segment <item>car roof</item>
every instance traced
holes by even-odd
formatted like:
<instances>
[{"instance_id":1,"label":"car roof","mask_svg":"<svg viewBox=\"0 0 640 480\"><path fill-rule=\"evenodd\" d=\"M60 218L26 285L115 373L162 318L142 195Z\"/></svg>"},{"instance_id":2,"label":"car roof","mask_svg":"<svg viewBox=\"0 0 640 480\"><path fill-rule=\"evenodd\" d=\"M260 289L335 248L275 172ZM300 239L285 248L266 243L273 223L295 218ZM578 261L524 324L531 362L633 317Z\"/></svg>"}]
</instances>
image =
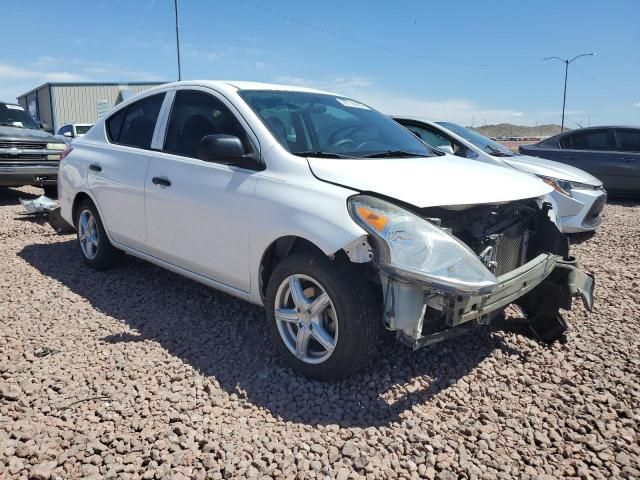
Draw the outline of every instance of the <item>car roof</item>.
<instances>
[{"instance_id":1,"label":"car roof","mask_svg":"<svg viewBox=\"0 0 640 480\"><path fill-rule=\"evenodd\" d=\"M149 90L160 91L168 88L180 86L200 86L209 87L224 91L231 89L238 91L247 90L285 91L303 92L332 95L338 95L334 93L308 87L281 84L247 81L233 81L211 80L190 80L184 81L174 82L155 87Z\"/></svg>"}]
</instances>

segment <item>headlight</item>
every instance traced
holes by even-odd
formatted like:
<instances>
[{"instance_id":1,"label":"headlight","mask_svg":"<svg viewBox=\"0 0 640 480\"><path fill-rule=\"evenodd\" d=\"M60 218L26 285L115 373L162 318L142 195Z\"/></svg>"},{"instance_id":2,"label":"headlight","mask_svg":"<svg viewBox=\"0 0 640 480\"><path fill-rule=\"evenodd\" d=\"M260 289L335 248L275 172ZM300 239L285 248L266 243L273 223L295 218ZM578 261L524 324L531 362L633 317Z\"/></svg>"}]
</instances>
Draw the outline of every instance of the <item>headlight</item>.
<instances>
[{"instance_id":1,"label":"headlight","mask_svg":"<svg viewBox=\"0 0 640 480\"><path fill-rule=\"evenodd\" d=\"M66 144L62 143L50 143L46 144L46 149L49 150L63 150L66 148Z\"/></svg>"},{"instance_id":2,"label":"headlight","mask_svg":"<svg viewBox=\"0 0 640 480\"><path fill-rule=\"evenodd\" d=\"M577 182L563 181L562 180L561 187L563 184L570 190L576 189L591 190L597 190L601 188L601 186L599 185L594 185Z\"/></svg>"},{"instance_id":3,"label":"headlight","mask_svg":"<svg viewBox=\"0 0 640 480\"><path fill-rule=\"evenodd\" d=\"M560 193L566 196L572 197L570 192L571 188L571 183L555 178L538 175L539 178Z\"/></svg>"},{"instance_id":4,"label":"headlight","mask_svg":"<svg viewBox=\"0 0 640 480\"><path fill-rule=\"evenodd\" d=\"M463 243L437 226L410 212L385 201L370 196L356 196L349 199L349 209L353 220L371 234L378 247L380 256L379 261L381 268L402 277L434 285L441 289L468 294L489 293L497 287L497 279L482 263L474 252Z\"/></svg>"}]
</instances>

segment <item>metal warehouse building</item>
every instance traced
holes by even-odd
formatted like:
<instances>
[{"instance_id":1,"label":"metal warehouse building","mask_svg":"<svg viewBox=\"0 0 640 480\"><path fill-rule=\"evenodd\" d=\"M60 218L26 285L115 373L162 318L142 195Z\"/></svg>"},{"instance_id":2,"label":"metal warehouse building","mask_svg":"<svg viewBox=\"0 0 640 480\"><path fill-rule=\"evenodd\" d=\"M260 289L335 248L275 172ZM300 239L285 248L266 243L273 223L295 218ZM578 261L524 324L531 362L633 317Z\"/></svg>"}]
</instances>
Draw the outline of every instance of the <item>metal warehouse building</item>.
<instances>
[{"instance_id":1,"label":"metal warehouse building","mask_svg":"<svg viewBox=\"0 0 640 480\"><path fill-rule=\"evenodd\" d=\"M66 123L94 123L118 103L131 96L154 86L160 85L164 82L116 82L112 83L46 83L18 97L18 103L30 113L34 119L47 125L46 129L55 132Z\"/></svg>"}]
</instances>

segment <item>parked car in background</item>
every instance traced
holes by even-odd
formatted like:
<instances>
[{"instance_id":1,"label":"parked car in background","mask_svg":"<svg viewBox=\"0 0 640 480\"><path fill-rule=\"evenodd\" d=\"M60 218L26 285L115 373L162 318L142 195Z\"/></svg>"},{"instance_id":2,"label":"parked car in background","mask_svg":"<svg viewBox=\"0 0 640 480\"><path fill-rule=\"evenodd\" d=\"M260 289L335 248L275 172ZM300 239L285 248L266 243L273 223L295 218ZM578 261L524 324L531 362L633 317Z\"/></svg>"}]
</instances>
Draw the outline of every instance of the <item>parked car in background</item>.
<instances>
[{"instance_id":1,"label":"parked car in background","mask_svg":"<svg viewBox=\"0 0 640 480\"><path fill-rule=\"evenodd\" d=\"M59 161L65 146L63 142L52 135L40 129L38 125L28 113L19 105L0 102L0 187L14 187L28 185L43 187L47 196L55 196Z\"/></svg>"},{"instance_id":2,"label":"parked car in background","mask_svg":"<svg viewBox=\"0 0 640 480\"><path fill-rule=\"evenodd\" d=\"M436 152L390 118L353 99L312 89L246 82L191 81L169 84L148 90L120 104L83 137L74 141L60 165L60 201L63 218L77 227L78 252L89 266L100 269L112 266L121 250L266 308L268 322L277 348L297 372L324 381L347 377L366 363L382 327L395 332L399 340L415 349L463 333L474 325L486 324L512 302L518 302L528 314L531 327L545 341L557 339L567 327L558 310L571 307L572 294L580 293L588 308L592 306L593 279L580 270L544 199L553 188L528 174Z\"/></svg>"},{"instance_id":3,"label":"parked car in background","mask_svg":"<svg viewBox=\"0 0 640 480\"><path fill-rule=\"evenodd\" d=\"M67 123L60 128L57 133L57 136L62 138L66 143L70 143L73 139L78 138L86 134L93 125L94 124L88 123Z\"/></svg>"},{"instance_id":4,"label":"parked car in background","mask_svg":"<svg viewBox=\"0 0 640 480\"><path fill-rule=\"evenodd\" d=\"M534 144L520 146L520 152L527 155L553 160L574 166L587 171L601 180L609 193L622 196L631 195L640 196L640 128L623 126L590 127L563 133Z\"/></svg>"},{"instance_id":5,"label":"parked car in background","mask_svg":"<svg viewBox=\"0 0 640 480\"><path fill-rule=\"evenodd\" d=\"M555 189L551 195L556 206L561 230L565 233L585 232L593 230L602 223L601 213L606 201L606 194L602 182L589 173L574 167L553 161L538 159L515 153L506 147L474 131L450 122L432 122L416 118L397 117L394 119L410 130L428 144L438 149L453 153L458 156L497 164L536 175Z\"/></svg>"}]
</instances>

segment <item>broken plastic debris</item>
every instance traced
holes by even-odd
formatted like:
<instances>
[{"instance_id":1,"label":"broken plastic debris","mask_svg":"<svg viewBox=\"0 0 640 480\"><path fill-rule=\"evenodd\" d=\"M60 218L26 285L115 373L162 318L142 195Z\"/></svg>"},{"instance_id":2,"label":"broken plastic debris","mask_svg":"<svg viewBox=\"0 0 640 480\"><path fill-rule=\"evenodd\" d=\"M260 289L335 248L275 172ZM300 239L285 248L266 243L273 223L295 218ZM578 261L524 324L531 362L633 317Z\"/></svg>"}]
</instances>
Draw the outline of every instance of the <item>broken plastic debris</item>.
<instances>
[{"instance_id":1,"label":"broken plastic debris","mask_svg":"<svg viewBox=\"0 0 640 480\"><path fill-rule=\"evenodd\" d=\"M57 201L43 195L31 200L27 200L20 198L20 201L26 211L23 215L37 220L46 220L57 233L62 234L72 233L74 230L73 226L69 225L61 216L60 207Z\"/></svg>"},{"instance_id":2,"label":"broken plastic debris","mask_svg":"<svg viewBox=\"0 0 640 480\"><path fill-rule=\"evenodd\" d=\"M54 210L59 207L58 202L43 195L31 200L26 200L22 198L19 199L21 203L25 209L28 213L33 213L48 212Z\"/></svg>"}]
</instances>

